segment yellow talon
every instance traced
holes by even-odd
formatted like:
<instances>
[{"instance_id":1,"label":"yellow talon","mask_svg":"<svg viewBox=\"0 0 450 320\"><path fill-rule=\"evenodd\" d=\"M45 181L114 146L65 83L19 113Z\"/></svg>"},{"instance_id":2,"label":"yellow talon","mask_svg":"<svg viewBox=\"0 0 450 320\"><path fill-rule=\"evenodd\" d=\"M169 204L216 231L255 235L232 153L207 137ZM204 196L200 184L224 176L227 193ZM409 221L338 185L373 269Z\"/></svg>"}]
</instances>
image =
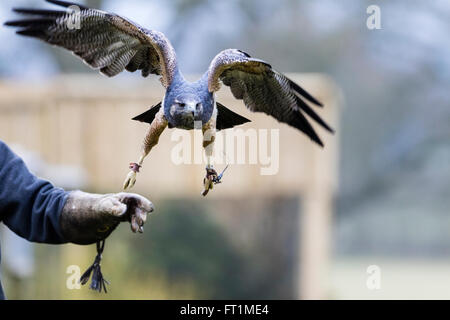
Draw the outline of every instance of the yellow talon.
<instances>
[{"instance_id":1,"label":"yellow talon","mask_svg":"<svg viewBox=\"0 0 450 320\"><path fill-rule=\"evenodd\" d=\"M123 185L123 189L125 190L129 189L133 187L136 181L136 172L134 171L130 171L127 176L125 180Z\"/></svg>"}]
</instances>

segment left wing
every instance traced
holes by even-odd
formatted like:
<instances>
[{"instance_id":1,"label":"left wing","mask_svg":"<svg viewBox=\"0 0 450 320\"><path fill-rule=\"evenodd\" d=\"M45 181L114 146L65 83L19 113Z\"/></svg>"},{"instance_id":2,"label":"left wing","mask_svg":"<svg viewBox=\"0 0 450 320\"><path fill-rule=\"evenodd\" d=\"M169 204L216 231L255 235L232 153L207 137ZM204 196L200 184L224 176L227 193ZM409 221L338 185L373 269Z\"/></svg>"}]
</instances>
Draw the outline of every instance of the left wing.
<instances>
[{"instance_id":1,"label":"left wing","mask_svg":"<svg viewBox=\"0 0 450 320\"><path fill-rule=\"evenodd\" d=\"M276 71L267 63L258 59L252 58L244 52L236 49L228 49L219 53L213 60L210 65L208 72L208 88L211 93L220 90L220 81L231 89L233 96L238 99L243 99L244 103L249 110L256 112L263 112L302 131L315 142L321 146L324 146L322 142L311 125L308 121L303 113L306 114L330 132L334 132L314 111L303 99L305 99L318 106L323 105L302 88L282 74Z\"/></svg>"}]
</instances>

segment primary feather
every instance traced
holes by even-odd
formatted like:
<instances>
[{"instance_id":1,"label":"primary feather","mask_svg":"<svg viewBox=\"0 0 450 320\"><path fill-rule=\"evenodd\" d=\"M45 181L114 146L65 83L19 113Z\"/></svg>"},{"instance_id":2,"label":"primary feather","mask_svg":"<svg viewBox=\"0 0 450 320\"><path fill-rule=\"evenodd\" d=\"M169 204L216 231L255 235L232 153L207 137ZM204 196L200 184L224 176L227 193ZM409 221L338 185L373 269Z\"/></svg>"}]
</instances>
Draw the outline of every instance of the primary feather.
<instances>
[{"instance_id":1,"label":"primary feather","mask_svg":"<svg viewBox=\"0 0 450 320\"><path fill-rule=\"evenodd\" d=\"M126 69L132 72L140 69L144 78L150 74L161 75L163 84L168 87L173 79L176 63L175 51L165 36L158 31L148 30L121 16L63 1L47 0L49 2L65 7L77 6L80 10L66 11L61 11L21 8L14 9L15 12L29 16L29 18L4 23L9 26L19 27L17 34L38 38L50 44L68 49L78 56L91 67L110 77L114 76Z\"/></svg>"},{"instance_id":2,"label":"primary feather","mask_svg":"<svg viewBox=\"0 0 450 320\"><path fill-rule=\"evenodd\" d=\"M218 54L213 60L209 68L208 81L208 88L211 93L220 90L220 81L231 89L233 96L238 99L242 99L247 108L255 112L263 112L302 131L319 145L323 146L323 143L311 125L303 114L303 111L306 114L328 131L334 132L303 100L303 98L319 106L323 105L299 86L282 74L272 69L271 65L261 60L250 57L247 53L234 49L227 49Z\"/></svg>"}]
</instances>

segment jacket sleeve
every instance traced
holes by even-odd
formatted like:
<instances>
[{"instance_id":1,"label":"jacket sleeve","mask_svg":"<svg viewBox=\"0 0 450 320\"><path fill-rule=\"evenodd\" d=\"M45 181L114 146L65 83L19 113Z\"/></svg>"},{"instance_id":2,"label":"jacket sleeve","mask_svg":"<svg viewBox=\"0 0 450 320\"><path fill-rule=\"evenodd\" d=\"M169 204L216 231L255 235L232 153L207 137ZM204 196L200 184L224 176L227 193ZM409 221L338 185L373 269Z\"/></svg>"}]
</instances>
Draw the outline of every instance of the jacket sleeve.
<instances>
[{"instance_id":1,"label":"jacket sleeve","mask_svg":"<svg viewBox=\"0 0 450 320\"><path fill-rule=\"evenodd\" d=\"M50 182L38 178L29 171L22 159L12 152L7 145L0 140L0 220L14 232L20 236L30 241L36 242L56 244L67 242L61 234L59 220L62 210L67 199L68 193L62 189L54 187Z\"/></svg>"}]
</instances>

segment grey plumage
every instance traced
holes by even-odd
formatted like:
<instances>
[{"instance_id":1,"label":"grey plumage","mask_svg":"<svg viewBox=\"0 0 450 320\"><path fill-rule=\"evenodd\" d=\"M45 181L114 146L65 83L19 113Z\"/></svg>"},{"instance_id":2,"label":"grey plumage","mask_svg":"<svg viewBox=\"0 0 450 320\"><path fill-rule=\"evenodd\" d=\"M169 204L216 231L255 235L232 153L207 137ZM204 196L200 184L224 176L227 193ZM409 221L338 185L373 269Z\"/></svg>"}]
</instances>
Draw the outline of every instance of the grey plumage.
<instances>
[{"instance_id":1,"label":"grey plumage","mask_svg":"<svg viewBox=\"0 0 450 320\"><path fill-rule=\"evenodd\" d=\"M251 121L245 118L227 108L223 105L217 101L218 116L217 114L217 128L216 126L217 131L232 128L235 126L249 122ZM131 119L134 120L146 123L152 123L156 115L159 111L163 102L161 102L156 105L151 107L150 109L139 115Z\"/></svg>"},{"instance_id":2,"label":"grey plumage","mask_svg":"<svg viewBox=\"0 0 450 320\"><path fill-rule=\"evenodd\" d=\"M263 112L302 131L316 143L323 146L322 142L305 116L305 114L328 131L334 132L304 100L321 107L321 103L294 82L275 70L266 62L251 57L245 52L234 49L228 49L221 52L213 59L209 68L199 81L192 83L186 81L178 68L175 51L169 41L162 33L144 28L129 20L118 15L78 5L80 11L76 16L81 28L70 28L69 24L74 17L74 12L33 9L13 9L18 13L28 15L32 18L6 22L7 26L19 27L18 34L38 38L48 43L68 49L85 61L91 67L110 77L114 76L125 70L132 72L140 70L144 77L153 74L161 76L161 82L167 90L163 102L163 110L169 126L187 129L192 129L196 120L205 124L213 117L217 116L217 129L223 129L249 121L216 103L214 93L219 90L221 82L230 88L234 97L242 100L248 109L254 112ZM136 117L136 120L148 122L154 118L160 106ZM55 0L46 1L65 7L69 7L76 4Z\"/></svg>"},{"instance_id":3,"label":"grey plumage","mask_svg":"<svg viewBox=\"0 0 450 320\"><path fill-rule=\"evenodd\" d=\"M220 89L220 81L231 89L233 96L238 99L242 99L247 108L254 112L263 112L302 131L318 144L322 146L324 145L308 121L303 114L304 112L328 131L334 132L302 99L302 97L318 106L323 105L319 102L299 86L282 74L272 69L271 65L261 60L252 58L249 54L235 49L229 49L221 52L213 59L209 68L208 81L208 85L209 91L214 92Z\"/></svg>"},{"instance_id":4,"label":"grey plumage","mask_svg":"<svg viewBox=\"0 0 450 320\"><path fill-rule=\"evenodd\" d=\"M71 51L91 67L110 77L117 75L125 69L129 71L141 70L143 76L147 77L151 73L162 76L162 82L166 87L170 84L176 64L175 52L169 42L162 33L145 29L126 19L117 15L71 3L61 1L47 0L49 2L66 7L74 5L80 8L79 14L75 11L61 11L15 8L15 12L32 16L33 18L6 22L5 25L19 27L18 34L38 38L50 44L62 47ZM79 23L80 28L77 28L76 22Z\"/></svg>"}]
</instances>

